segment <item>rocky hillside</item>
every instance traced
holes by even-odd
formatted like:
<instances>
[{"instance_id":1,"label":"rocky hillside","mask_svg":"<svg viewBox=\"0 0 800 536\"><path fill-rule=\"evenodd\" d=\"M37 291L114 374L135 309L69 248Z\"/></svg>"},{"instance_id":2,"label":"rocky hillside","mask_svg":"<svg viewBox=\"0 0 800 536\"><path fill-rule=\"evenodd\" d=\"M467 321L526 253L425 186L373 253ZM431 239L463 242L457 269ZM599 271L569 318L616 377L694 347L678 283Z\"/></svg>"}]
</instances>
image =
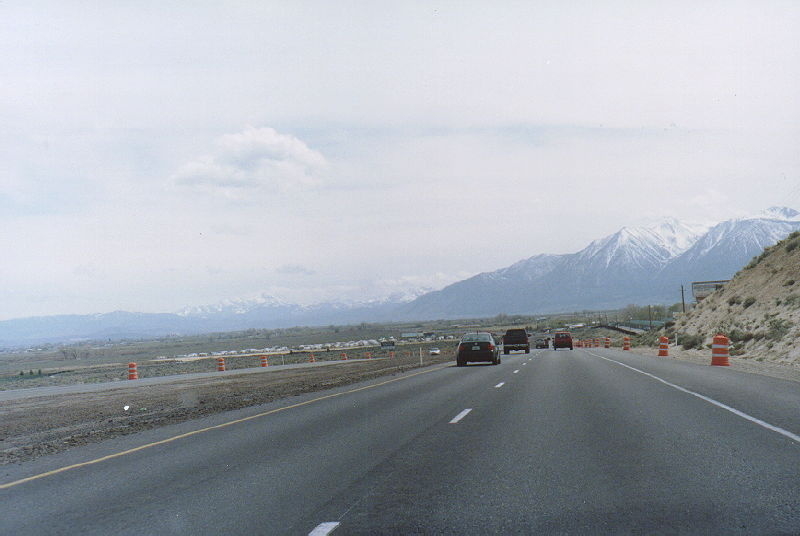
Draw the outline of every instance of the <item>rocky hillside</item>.
<instances>
[{"instance_id":1,"label":"rocky hillside","mask_svg":"<svg viewBox=\"0 0 800 536\"><path fill-rule=\"evenodd\" d=\"M768 248L760 255L756 257L729 282L724 289L714 292L691 311L678 320L674 328L690 347L710 344L712 335L722 332L732 340L732 354L745 358L800 364L800 232L793 232L787 238Z\"/></svg>"}]
</instances>

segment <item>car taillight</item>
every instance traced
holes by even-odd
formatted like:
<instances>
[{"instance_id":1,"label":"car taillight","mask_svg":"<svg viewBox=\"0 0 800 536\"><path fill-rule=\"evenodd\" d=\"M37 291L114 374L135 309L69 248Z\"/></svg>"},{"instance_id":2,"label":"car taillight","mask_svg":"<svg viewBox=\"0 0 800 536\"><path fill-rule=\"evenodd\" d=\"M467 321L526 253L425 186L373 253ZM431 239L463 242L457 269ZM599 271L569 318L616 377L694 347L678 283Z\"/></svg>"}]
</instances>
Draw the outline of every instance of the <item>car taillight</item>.
<instances>
[{"instance_id":1,"label":"car taillight","mask_svg":"<svg viewBox=\"0 0 800 536\"><path fill-rule=\"evenodd\" d=\"M491 343L489 343L488 348L488 350L493 351L495 349L495 345Z\"/></svg>"}]
</instances>

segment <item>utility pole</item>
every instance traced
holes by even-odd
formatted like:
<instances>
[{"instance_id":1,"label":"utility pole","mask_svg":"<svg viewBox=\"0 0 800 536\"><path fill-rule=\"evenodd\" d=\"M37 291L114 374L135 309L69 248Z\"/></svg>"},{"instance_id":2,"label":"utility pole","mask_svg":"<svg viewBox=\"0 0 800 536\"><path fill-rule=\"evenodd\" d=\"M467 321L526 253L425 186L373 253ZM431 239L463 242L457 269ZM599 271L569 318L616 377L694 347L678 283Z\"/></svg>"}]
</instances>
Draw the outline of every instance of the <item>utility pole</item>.
<instances>
[{"instance_id":1,"label":"utility pole","mask_svg":"<svg viewBox=\"0 0 800 536\"><path fill-rule=\"evenodd\" d=\"M685 313L686 311L685 299L684 292L684 285L681 285L681 292L682 308L682 312Z\"/></svg>"},{"instance_id":2,"label":"utility pole","mask_svg":"<svg viewBox=\"0 0 800 536\"><path fill-rule=\"evenodd\" d=\"M649 326L649 330L652 330L652 309L651 305L648 305L648 312Z\"/></svg>"}]
</instances>

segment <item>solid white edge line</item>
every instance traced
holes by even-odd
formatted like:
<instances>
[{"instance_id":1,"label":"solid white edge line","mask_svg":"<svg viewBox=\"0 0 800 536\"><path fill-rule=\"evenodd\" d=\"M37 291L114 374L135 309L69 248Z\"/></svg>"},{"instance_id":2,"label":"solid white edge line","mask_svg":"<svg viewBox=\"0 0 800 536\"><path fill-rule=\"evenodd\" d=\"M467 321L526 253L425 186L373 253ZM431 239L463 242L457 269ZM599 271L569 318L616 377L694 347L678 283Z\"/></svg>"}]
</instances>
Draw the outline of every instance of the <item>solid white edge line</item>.
<instances>
[{"instance_id":1,"label":"solid white edge line","mask_svg":"<svg viewBox=\"0 0 800 536\"><path fill-rule=\"evenodd\" d=\"M339 522L326 522L320 524L309 533L309 536L326 536L332 532L341 525Z\"/></svg>"},{"instance_id":2,"label":"solid white edge line","mask_svg":"<svg viewBox=\"0 0 800 536\"><path fill-rule=\"evenodd\" d=\"M449 424L453 424L457 423L462 419L469 413L472 411L472 408L467 408L461 412L450 421L449 420Z\"/></svg>"},{"instance_id":3,"label":"solid white edge line","mask_svg":"<svg viewBox=\"0 0 800 536\"><path fill-rule=\"evenodd\" d=\"M505 383L506 382L501 382L496 385L495 384L495 388L499 388L503 386Z\"/></svg>"},{"instance_id":4,"label":"solid white edge line","mask_svg":"<svg viewBox=\"0 0 800 536\"><path fill-rule=\"evenodd\" d=\"M654 379L664 384L682 392L689 394L756 424L762 427L780 434L796 442L800 443L800 436L789 431L766 422L725 404L667 381L650 373L645 372L636 368L612 359L607 358L591 352L586 352L592 355L619 365Z\"/></svg>"}]
</instances>

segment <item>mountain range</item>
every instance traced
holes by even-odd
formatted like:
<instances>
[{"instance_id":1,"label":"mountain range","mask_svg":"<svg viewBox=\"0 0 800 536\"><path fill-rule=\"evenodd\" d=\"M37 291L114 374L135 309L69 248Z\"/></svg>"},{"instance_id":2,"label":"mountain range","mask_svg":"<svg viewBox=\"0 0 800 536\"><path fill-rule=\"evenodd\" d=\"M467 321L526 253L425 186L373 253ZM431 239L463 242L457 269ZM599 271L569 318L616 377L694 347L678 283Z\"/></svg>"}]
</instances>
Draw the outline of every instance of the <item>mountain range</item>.
<instances>
[{"instance_id":1,"label":"mountain range","mask_svg":"<svg viewBox=\"0 0 800 536\"><path fill-rule=\"evenodd\" d=\"M398 306L399 317L429 319L495 315L500 313L517 314L609 309L623 307L628 304L659 303L671 304L680 301L680 288L683 284L688 291L692 281L729 279L752 258L800 227L800 212L785 207L773 207L756 216L729 220L712 226L692 225L670 220L653 227L623 228L610 236L594 241L577 253L558 255L537 255L496 271L483 273L422 296L412 302Z\"/></svg>"},{"instance_id":2,"label":"mountain range","mask_svg":"<svg viewBox=\"0 0 800 536\"><path fill-rule=\"evenodd\" d=\"M680 287L699 280L729 279L752 258L800 227L800 212L786 207L773 207L755 216L729 220L710 226L668 220L651 227L625 227L613 234L594 241L581 251L562 255L539 254L492 272L482 273L435 291L393 295L383 300L343 303L332 302L308 306L287 303L269 296L248 300L233 300L209 306L187 308L179 312L160 314L119 312L91 315L66 315L28 318L0 321L0 347L64 341L153 337L174 334L190 334L260 328L356 323L364 321L385 321L480 317L508 314L548 313L619 308L629 304L662 303L670 304L680 301Z\"/></svg>"}]
</instances>

